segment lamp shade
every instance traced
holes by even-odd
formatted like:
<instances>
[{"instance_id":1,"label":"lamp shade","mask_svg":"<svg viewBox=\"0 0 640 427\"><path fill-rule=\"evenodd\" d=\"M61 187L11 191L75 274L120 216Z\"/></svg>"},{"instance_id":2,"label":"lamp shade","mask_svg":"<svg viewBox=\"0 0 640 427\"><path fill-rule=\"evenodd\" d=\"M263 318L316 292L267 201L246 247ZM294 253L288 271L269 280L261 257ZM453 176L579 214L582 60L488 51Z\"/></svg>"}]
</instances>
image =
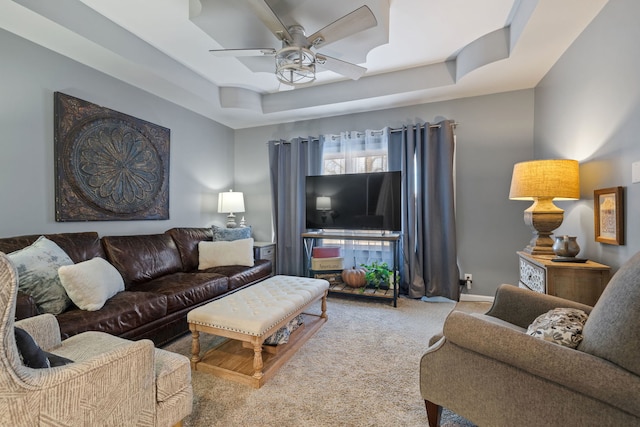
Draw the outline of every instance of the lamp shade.
<instances>
[{"instance_id":1,"label":"lamp shade","mask_svg":"<svg viewBox=\"0 0 640 427\"><path fill-rule=\"evenodd\" d=\"M231 190L228 192L219 193L218 204L218 213L236 213L245 212L243 193L241 192L234 192Z\"/></svg>"},{"instance_id":2,"label":"lamp shade","mask_svg":"<svg viewBox=\"0 0 640 427\"><path fill-rule=\"evenodd\" d=\"M541 160L522 162L514 165L509 197L513 200L534 200L540 198L549 198L557 200L575 200L580 198L579 171L579 165L577 160L553 159L551 160Z\"/></svg>"},{"instance_id":3,"label":"lamp shade","mask_svg":"<svg viewBox=\"0 0 640 427\"><path fill-rule=\"evenodd\" d=\"M316 198L316 210L322 211L326 211L331 210L331 198L326 196L321 196Z\"/></svg>"}]
</instances>

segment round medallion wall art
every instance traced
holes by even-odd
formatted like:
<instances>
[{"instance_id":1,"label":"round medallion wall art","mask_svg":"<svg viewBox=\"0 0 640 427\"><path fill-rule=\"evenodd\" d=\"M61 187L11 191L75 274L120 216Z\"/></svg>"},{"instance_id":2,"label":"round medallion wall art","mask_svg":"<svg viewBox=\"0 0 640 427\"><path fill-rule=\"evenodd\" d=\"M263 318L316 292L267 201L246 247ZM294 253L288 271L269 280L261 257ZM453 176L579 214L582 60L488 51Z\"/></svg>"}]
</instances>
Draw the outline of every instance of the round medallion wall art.
<instances>
[{"instance_id":1,"label":"round medallion wall art","mask_svg":"<svg viewBox=\"0 0 640 427\"><path fill-rule=\"evenodd\" d=\"M55 147L56 169L56 221L139 220L157 220L169 218L169 152L170 130L136 118L61 93L55 92Z\"/></svg>"}]
</instances>

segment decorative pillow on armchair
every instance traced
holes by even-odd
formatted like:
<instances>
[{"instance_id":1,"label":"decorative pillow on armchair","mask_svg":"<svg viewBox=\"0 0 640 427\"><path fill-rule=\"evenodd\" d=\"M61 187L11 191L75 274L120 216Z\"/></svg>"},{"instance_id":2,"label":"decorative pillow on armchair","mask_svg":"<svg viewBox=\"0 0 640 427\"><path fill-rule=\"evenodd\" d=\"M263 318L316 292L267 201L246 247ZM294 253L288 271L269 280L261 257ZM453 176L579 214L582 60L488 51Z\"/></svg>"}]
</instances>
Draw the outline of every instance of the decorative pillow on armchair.
<instances>
[{"instance_id":1,"label":"decorative pillow on armchair","mask_svg":"<svg viewBox=\"0 0 640 427\"><path fill-rule=\"evenodd\" d=\"M34 243L20 250L11 253L7 256L16 268L19 280L19 289L33 298L39 310L44 313L60 314L72 303L58 278L58 268L67 265L72 265L73 261L57 244L41 235Z\"/></svg>"},{"instance_id":2,"label":"decorative pillow on armchair","mask_svg":"<svg viewBox=\"0 0 640 427\"><path fill-rule=\"evenodd\" d=\"M24 365L31 368L38 369L61 366L74 362L71 360L42 350L35 342L31 335L21 328L15 327L14 331L16 343L22 361Z\"/></svg>"},{"instance_id":3,"label":"decorative pillow on armchair","mask_svg":"<svg viewBox=\"0 0 640 427\"><path fill-rule=\"evenodd\" d=\"M251 227L231 228L227 228L219 227L213 224L212 229L213 236L212 241L232 241L242 239L246 239L251 237Z\"/></svg>"},{"instance_id":4,"label":"decorative pillow on armchair","mask_svg":"<svg viewBox=\"0 0 640 427\"><path fill-rule=\"evenodd\" d=\"M527 334L543 340L548 341L564 346L572 348L576 348L582 340L582 330L588 316L584 311L578 309L566 308L557 308L537 317L527 330Z\"/></svg>"}]
</instances>

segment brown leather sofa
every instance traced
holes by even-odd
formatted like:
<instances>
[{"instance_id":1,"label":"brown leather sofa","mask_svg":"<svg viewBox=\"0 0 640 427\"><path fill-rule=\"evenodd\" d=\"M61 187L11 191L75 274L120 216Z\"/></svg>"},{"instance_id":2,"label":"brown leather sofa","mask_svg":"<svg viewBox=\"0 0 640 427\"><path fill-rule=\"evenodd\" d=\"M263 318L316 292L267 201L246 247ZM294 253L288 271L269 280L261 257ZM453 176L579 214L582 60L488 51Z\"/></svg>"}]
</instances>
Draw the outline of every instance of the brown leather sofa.
<instances>
[{"instance_id":1,"label":"brown leather sofa","mask_svg":"<svg viewBox=\"0 0 640 427\"><path fill-rule=\"evenodd\" d=\"M186 316L190 310L269 277L272 273L271 261L256 259L254 267L238 266L227 266L198 270L198 242L212 239L211 228L173 228L161 234L99 237L96 232L48 234L43 235L58 244L76 264L99 256L110 262L121 274L125 283L125 290L110 298L100 310L92 311L82 310L73 305L64 312L56 316L63 339L89 330L106 332L124 338L136 340L145 338L150 339L158 346L182 335L188 331ZM37 240L40 234L5 238L0 238L0 252L9 253L28 246ZM19 292L15 318L20 319L39 314L35 302L29 295Z\"/></svg>"}]
</instances>

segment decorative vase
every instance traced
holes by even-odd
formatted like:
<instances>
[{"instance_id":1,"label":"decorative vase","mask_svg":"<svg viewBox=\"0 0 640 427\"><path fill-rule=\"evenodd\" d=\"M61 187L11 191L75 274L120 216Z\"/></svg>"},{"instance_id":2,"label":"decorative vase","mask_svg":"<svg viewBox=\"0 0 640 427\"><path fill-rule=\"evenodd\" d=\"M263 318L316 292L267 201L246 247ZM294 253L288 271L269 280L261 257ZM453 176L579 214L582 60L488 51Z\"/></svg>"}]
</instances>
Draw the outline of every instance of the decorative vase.
<instances>
[{"instance_id":1,"label":"decorative vase","mask_svg":"<svg viewBox=\"0 0 640 427\"><path fill-rule=\"evenodd\" d=\"M576 240L577 237L573 236L564 235L562 236L556 236L552 249L558 257L567 258L573 258L580 252L580 248Z\"/></svg>"}]
</instances>

